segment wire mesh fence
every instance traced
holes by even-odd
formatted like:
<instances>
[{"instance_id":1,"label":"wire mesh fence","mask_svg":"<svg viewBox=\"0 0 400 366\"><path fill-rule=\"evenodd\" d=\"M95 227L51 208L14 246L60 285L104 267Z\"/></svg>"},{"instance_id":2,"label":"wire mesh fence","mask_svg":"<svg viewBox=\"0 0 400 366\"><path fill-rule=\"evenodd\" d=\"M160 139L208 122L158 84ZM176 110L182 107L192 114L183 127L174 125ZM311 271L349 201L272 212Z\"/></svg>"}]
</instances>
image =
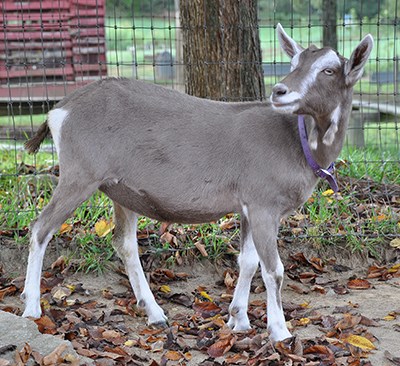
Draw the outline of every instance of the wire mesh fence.
<instances>
[{"instance_id":1,"label":"wire mesh fence","mask_svg":"<svg viewBox=\"0 0 400 366\"><path fill-rule=\"evenodd\" d=\"M23 148L23 141L34 132L45 119L47 113L63 96L96 79L108 76L134 78L185 91L185 63L183 57L182 27L179 15L179 1L163 0L104 1L98 0L35 0L28 3L14 0L1 0L0 75L0 159L1 163L0 212L0 234L17 239L26 235L29 223L48 200L56 183L57 169L57 157L51 141L47 142L37 156L27 155ZM400 45L398 32L400 0L372 1L352 1L338 0L334 25L337 36L337 50L347 58L364 34L370 33L374 36L375 46L362 79L355 87L352 114L345 146L337 165L341 196L334 197L322 181L313 195L301 209L282 223L281 236L282 240L307 239L317 243L341 240L352 243L352 248L373 247L374 243L400 236L400 144L399 63ZM279 21L300 44L322 46L324 29L332 25L325 22L322 0L297 1L291 0L274 1L258 0L258 29L261 47L265 89L267 97L273 85L290 70L289 61L277 44L275 28ZM102 216L110 217L110 203L104 196L98 194L91 199L70 222L87 220L92 227ZM202 32L208 32L211 26L203 21ZM149 221L143 220L142 230L151 225ZM225 221L238 222L230 217Z\"/></svg>"}]
</instances>

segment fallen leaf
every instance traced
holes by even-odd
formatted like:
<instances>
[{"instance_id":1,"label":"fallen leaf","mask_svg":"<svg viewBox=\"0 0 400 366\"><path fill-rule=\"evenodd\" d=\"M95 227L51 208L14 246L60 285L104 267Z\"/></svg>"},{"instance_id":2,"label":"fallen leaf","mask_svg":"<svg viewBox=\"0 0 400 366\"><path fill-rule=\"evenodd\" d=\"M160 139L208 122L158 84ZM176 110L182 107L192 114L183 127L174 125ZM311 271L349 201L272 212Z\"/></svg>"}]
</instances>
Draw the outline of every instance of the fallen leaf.
<instances>
[{"instance_id":1,"label":"fallen leaf","mask_svg":"<svg viewBox=\"0 0 400 366\"><path fill-rule=\"evenodd\" d=\"M322 196L327 197L329 197L333 195L334 193L335 192L331 189L329 189L327 190L323 192L322 191Z\"/></svg>"},{"instance_id":2,"label":"fallen leaf","mask_svg":"<svg viewBox=\"0 0 400 366\"><path fill-rule=\"evenodd\" d=\"M61 344L49 354L42 359L42 365L45 366L49 366L56 365L60 364L60 360L62 353L66 350L67 346L65 343L63 343Z\"/></svg>"},{"instance_id":3,"label":"fallen leaf","mask_svg":"<svg viewBox=\"0 0 400 366\"><path fill-rule=\"evenodd\" d=\"M208 294L206 291L200 291L200 295L205 299L206 299L211 302L213 302L213 300Z\"/></svg>"},{"instance_id":4,"label":"fallen leaf","mask_svg":"<svg viewBox=\"0 0 400 366\"><path fill-rule=\"evenodd\" d=\"M348 329L352 328L361 322L362 317L358 315L353 315L349 313L345 313L343 319L342 319L336 324L335 329L345 330Z\"/></svg>"},{"instance_id":5,"label":"fallen leaf","mask_svg":"<svg viewBox=\"0 0 400 366\"><path fill-rule=\"evenodd\" d=\"M197 312L204 318L210 318L220 313L221 309L221 308L214 303L212 302L207 301L203 302L199 301L197 301L192 305L193 309Z\"/></svg>"},{"instance_id":6,"label":"fallen leaf","mask_svg":"<svg viewBox=\"0 0 400 366\"><path fill-rule=\"evenodd\" d=\"M73 227L73 225L71 224L65 223L64 222L61 226L59 231L60 235L68 233L72 231Z\"/></svg>"},{"instance_id":7,"label":"fallen leaf","mask_svg":"<svg viewBox=\"0 0 400 366\"><path fill-rule=\"evenodd\" d=\"M368 339L364 337L356 335L349 335L349 336L343 339L343 341L364 350L370 351L376 349L376 348L372 342Z\"/></svg>"},{"instance_id":8,"label":"fallen leaf","mask_svg":"<svg viewBox=\"0 0 400 366\"><path fill-rule=\"evenodd\" d=\"M236 337L231 334L231 335L214 343L208 348L207 352L209 356L215 358L220 357L227 353L232 347L236 340Z\"/></svg>"},{"instance_id":9,"label":"fallen leaf","mask_svg":"<svg viewBox=\"0 0 400 366\"><path fill-rule=\"evenodd\" d=\"M104 237L113 230L115 225L114 224L111 220L100 219L95 225L95 233L100 237Z\"/></svg>"},{"instance_id":10,"label":"fallen leaf","mask_svg":"<svg viewBox=\"0 0 400 366\"><path fill-rule=\"evenodd\" d=\"M178 241L176 236L167 231L168 232L166 232L160 236L160 239L161 243L167 243L176 247L178 246Z\"/></svg>"},{"instance_id":11,"label":"fallen leaf","mask_svg":"<svg viewBox=\"0 0 400 366\"><path fill-rule=\"evenodd\" d=\"M51 294L54 300L59 301L64 300L64 299L72 294L72 292L70 288L62 286L57 286L59 287L55 287L51 290Z\"/></svg>"},{"instance_id":12,"label":"fallen leaf","mask_svg":"<svg viewBox=\"0 0 400 366\"><path fill-rule=\"evenodd\" d=\"M15 294L17 290L17 287L13 285L10 285L0 290L0 301L2 301L3 300L5 296L9 296Z\"/></svg>"},{"instance_id":13,"label":"fallen leaf","mask_svg":"<svg viewBox=\"0 0 400 366\"><path fill-rule=\"evenodd\" d=\"M195 247L199 250L202 256L207 257L208 257L208 254L206 250L204 245L199 241L198 241L194 243Z\"/></svg>"},{"instance_id":14,"label":"fallen leaf","mask_svg":"<svg viewBox=\"0 0 400 366\"><path fill-rule=\"evenodd\" d=\"M172 361L177 361L185 357L184 356L182 353L181 353L177 351L172 350L168 350L164 355L165 358Z\"/></svg>"},{"instance_id":15,"label":"fallen leaf","mask_svg":"<svg viewBox=\"0 0 400 366\"><path fill-rule=\"evenodd\" d=\"M171 292L171 288L167 285L162 285L159 290L164 293L169 293Z\"/></svg>"},{"instance_id":16,"label":"fallen leaf","mask_svg":"<svg viewBox=\"0 0 400 366\"><path fill-rule=\"evenodd\" d=\"M354 279L349 281L348 280L347 287L351 289L356 289L360 290L364 289L368 289L371 287L371 283L367 280L365 279Z\"/></svg>"},{"instance_id":17,"label":"fallen leaf","mask_svg":"<svg viewBox=\"0 0 400 366\"><path fill-rule=\"evenodd\" d=\"M40 318L33 321L37 324L39 332L43 333L44 334L56 334L57 332L57 327L55 323L46 315L44 315Z\"/></svg>"},{"instance_id":18,"label":"fallen leaf","mask_svg":"<svg viewBox=\"0 0 400 366\"><path fill-rule=\"evenodd\" d=\"M400 249L400 238L396 238L390 241L390 246L394 248Z\"/></svg>"},{"instance_id":19,"label":"fallen leaf","mask_svg":"<svg viewBox=\"0 0 400 366\"><path fill-rule=\"evenodd\" d=\"M32 353L32 349L30 345L27 343L25 343L24 347L19 351L16 352L15 356L15 360L18 366L19 365L25 365L28 361Z\"/></svg>"}]
</instances>

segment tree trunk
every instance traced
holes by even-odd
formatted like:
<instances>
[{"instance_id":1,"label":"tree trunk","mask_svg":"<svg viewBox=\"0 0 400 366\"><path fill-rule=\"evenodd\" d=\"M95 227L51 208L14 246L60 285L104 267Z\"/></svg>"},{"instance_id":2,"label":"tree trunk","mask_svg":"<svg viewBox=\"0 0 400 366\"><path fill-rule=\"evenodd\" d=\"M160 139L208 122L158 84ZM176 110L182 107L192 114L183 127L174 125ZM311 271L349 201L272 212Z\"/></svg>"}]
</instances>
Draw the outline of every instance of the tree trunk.
<instances>
[{"instance_id":1,"label":"tree trunk","mask_svg":"<svg viewBox=\"0 0 400 366\"><path fill-rule=\"evenodd\" d=\"M323 12L323 26L324 24L323 33L323 45L331 47L336 50L338 49L337 38L337 29L336 25L337 19L337 0L323 0L322 6Z\"/></svg>"},{"instance_id":2,"label":"tree trunk","mask_svg":"<svg viewBox=\"0 0 400 366\"><path fill-rule=\"evenodd\" d=\"M185 71L186 92L192 95L216 100L239 101L262 99L264 95L264 86L261 60L261 50L258 30L257 7L257 0L180 0L181 23L183 36L183 57L186 67Z\"/></svg>"}]
</instances>

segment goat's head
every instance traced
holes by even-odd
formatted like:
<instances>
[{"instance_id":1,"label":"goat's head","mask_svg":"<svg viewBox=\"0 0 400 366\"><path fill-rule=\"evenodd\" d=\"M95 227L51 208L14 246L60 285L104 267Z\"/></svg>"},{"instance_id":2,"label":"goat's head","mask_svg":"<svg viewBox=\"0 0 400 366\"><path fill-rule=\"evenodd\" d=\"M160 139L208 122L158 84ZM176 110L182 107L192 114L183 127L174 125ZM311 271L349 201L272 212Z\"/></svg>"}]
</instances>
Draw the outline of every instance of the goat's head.
<instances>
[{"instance_id":1,"label":"goat's head","mask_svg":"<svg viewBox=\"0 0 400 366\"><path fill-rule=\"evenodd\" d=\"M373 46L373 39L371 35L367 35L354 50L349 60L341 56L332 48L326 47L320 49L312 45L305 49L288 36L280 24L277 24L277 33L280 44L283 50L291 59L291 72L279 83L274 86L270 100L274 109L282 112L298 114L307 114L319 119L329 118L332 122L337 122L343 108L350 106L353 86L362 76L364 66L369 56Z\"/></svg>"}]
</instances>

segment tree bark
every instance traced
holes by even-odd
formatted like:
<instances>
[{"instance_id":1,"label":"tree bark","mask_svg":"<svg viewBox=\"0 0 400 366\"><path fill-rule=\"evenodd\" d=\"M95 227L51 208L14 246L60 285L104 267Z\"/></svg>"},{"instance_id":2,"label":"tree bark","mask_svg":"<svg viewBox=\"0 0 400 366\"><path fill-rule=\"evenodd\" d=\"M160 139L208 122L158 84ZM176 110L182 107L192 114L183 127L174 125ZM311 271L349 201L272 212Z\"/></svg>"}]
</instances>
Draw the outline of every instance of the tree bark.
<instances>
[{"instance_id":1,"label":"tree bark","mask_svg":"<svg viewBox=\"0 0 400 366\"><path fill-rule=\"evenodd\" d=\"M337 19L337 0L323 0L322 4L323 14L323 26L324 24L323 33L323 45L331 47L336 50L338 46L337 39L337 29L336 25Z\"/></svg>"},{"instance_id":2,"label":"tree bark","mask_svg":"<svg viewBox=\"0 0 400 366\"><path fill-rule=\"evenodd\" d=\"M262 99L264 95L264 86L261 60L261 52L258 28L257 7L257 0L181 0L180 5L183 40L183 58L186 66L185 73L186 92L192 95L216 100L239 101Z\"/></svg>"}]
</instances>

